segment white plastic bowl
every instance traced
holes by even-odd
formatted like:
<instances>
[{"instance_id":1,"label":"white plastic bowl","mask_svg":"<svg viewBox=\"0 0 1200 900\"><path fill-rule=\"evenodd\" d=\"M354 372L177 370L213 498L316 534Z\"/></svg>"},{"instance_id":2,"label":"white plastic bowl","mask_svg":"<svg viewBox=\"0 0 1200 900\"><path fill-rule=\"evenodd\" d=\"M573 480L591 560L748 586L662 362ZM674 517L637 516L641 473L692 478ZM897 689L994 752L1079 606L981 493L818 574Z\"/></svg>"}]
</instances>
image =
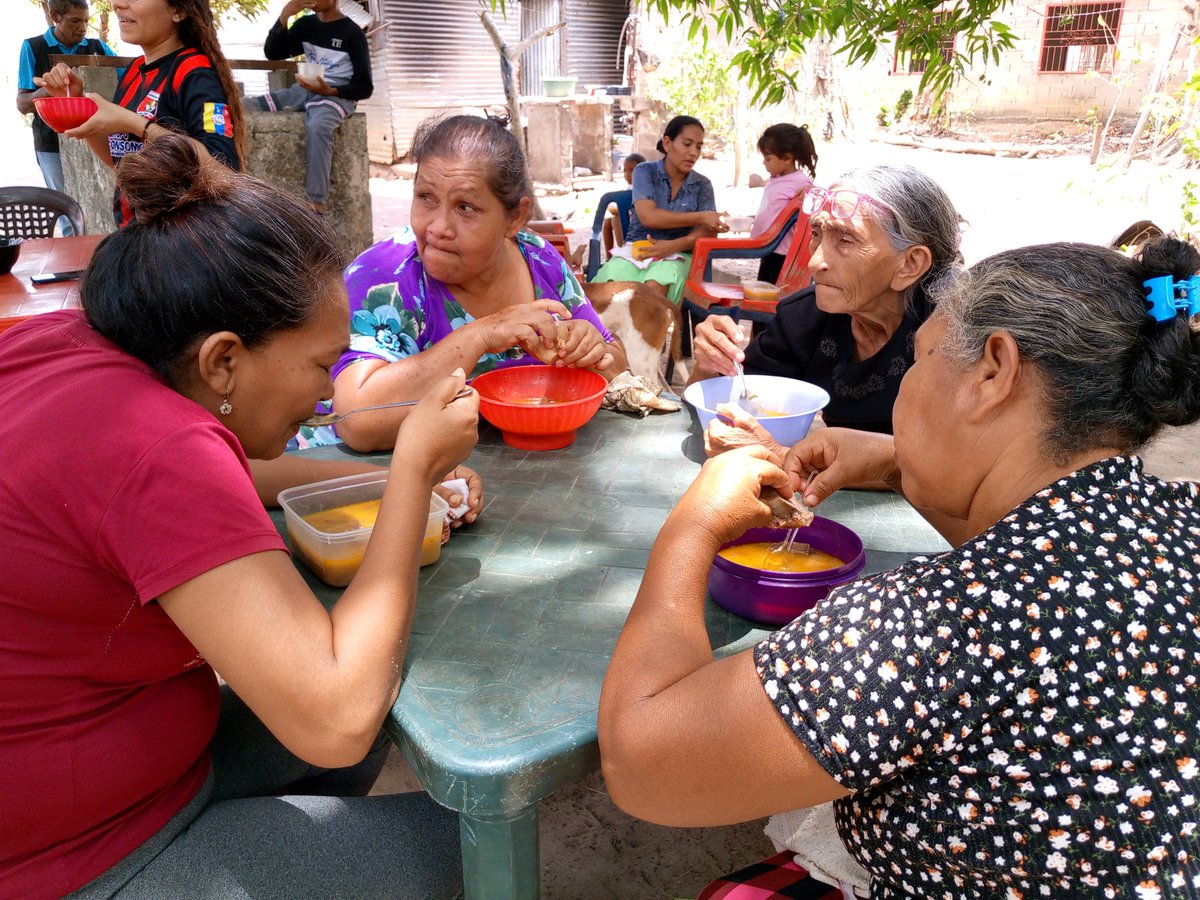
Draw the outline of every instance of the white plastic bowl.
<instances>
[{"instance_id":1,"label":"white plastic bowl","mask_svg":"<svg viewBox=\"0 0 1200 900\"><path fill-rule=\"evenodd\" d=\"M311 81L316 81L322 78L326 68L323 64L310 62L301 62L297 64L297 74L306 80Z\"/></svg>"},{"instance_id":2,"label":"white plastic bowl","mask_svg":"<svg viewBox=\"0 0 1200 900\"><path fill-rule=\"evenodd\" d=\"M806 436L817 413L829 403L830 396L824 389L804 381L776 376L745 375L748 391L756 395L756 401L762 409L785 412L785 415L755 416L756 420L783 446L793 446ZM684 390L684 400L696 409L701 425L705 430L716 415L716 406L729 401L733 377L721 376L694 383Z\"/></svg>"}]
</instances>

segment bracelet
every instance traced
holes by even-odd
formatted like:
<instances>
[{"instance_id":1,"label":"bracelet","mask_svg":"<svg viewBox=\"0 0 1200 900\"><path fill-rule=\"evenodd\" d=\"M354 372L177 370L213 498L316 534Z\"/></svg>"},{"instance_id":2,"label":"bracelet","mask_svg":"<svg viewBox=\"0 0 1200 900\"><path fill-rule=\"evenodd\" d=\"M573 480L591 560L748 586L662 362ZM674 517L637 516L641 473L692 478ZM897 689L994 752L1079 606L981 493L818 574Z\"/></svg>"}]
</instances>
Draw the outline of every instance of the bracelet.
<instances>
[{"instance_id":1,"label":"bracelet","mask_svg":"<svg viewBox=\"0 0 1200 900\"><path fill-rule=\"evenodd\" d=\"M140 140L144 143L146 139L148 132L149 127L155 123L151 120L146 118L141 134Z\"/></svg>"}]
</instances>

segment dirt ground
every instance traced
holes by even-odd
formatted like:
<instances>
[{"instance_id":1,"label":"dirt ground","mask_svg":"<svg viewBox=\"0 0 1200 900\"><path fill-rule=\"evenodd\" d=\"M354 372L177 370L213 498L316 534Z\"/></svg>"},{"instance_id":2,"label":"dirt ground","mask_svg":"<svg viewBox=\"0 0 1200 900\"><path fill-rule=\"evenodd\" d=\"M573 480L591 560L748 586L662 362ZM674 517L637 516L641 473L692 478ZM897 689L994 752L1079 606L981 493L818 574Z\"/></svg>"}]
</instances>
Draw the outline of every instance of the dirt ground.
<instances>
[{"instance_id":1,"label":"dirt ground","mask_svg":"<svg viewBox=\"0 0 1200 900\"><path fill-rule=\"evenodd\" d=\"M1016 155L1002 157L933 151L868 141L819 147L818 182L827 182L848 169L878 162L909 163L933 175L943 185L966 220L962 249L968 263L1011 246L1059 240L1107 243L1132 221L1149 217L1169 229L1179 222L1177 173L1161 173L1137 162L1128 173L1109 163L1094 167L1081 155L1021 159L1047 137L1026 128L1008 133L1001 127L989 131L992 140L1027 142ZM542 896L551 900L670 900L695 897L710 880L769 855L773 849L762 831L763 821L706 829L669 829L634 820L614 807L598 774L550 796L541 805ZM1200 480L1200 425L1168 432L1146 453L1148 469L1164 477ZM598 196L618 185L597 179L577 182L575 192L541 197L544 211L576 228L571 240L586 242ZM404 166L372 180L377 237L382 237L406 223L412 173ZM732 166L729 160L703 160L700 169L714 181L719 204L733 214L752 214L757 210L760 190L730 187ZM414 789L418 782L396 751L377 790ZM1081 154L1090 151L1090 141L1076 141ZM987 139L976 134L973 143Z\"/></svg>"}]
</instances>

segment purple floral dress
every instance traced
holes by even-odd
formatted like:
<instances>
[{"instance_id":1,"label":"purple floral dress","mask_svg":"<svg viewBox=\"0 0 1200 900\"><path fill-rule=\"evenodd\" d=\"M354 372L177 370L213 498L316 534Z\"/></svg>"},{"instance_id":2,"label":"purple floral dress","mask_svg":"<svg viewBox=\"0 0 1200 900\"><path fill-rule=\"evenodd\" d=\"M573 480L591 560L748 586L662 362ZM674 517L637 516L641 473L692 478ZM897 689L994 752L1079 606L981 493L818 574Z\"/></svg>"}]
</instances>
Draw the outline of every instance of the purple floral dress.
<instances>
[{"instance_id":1,"label":"purple floral dress","mask_svg":"<svg viewBox=\"0 0 1200 900\"><path fill-rule=\"evenodd\" d=\"M334 379L349 365L360 359L380 359L391 362L416 355L474 319L455 299L446 285L427 275L420 261L414 232L407 226L392 237L367 249L346 268L345 277L351 311L350 346L332 370ZM521 231L515 239L530 269L536 299L559 300L571 313L573 318L589 321L608 343L614 340L587 299L579 283L559 253L535 233ZM497 368L541 363L518 346L502 352L485 354L477 362L469 378ZM297 440L300 447L336 443L338 439L332 426L315 429L302 428Z\"/></svg>"}]
</instances>

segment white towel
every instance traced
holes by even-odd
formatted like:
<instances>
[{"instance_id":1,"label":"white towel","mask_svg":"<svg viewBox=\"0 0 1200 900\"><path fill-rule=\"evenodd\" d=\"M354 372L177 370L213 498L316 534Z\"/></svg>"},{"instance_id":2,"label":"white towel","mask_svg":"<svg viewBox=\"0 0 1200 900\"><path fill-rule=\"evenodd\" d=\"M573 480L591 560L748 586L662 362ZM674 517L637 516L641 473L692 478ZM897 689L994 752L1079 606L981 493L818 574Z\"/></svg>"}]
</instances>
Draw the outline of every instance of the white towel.
<instances>
[{"instance_id":1,"label":"white towel","mask_svg":"<svg viewBox=\"0 0 1200 900\"><path fill-rule=\"evenodd\" d=\"M639 268L644 269L660 260L656 258L638 259L634 258L632 251L632 243L626 243L612 249L610 256L627 260ZM674 253L670 255L661 259L687 259L682 253Z\"/></svg>"},{"instance_id":2,"label":"white towel","mask_svg":"<svg viewBox=\"0 0 1200 900\"><path fill-rule=\"evenodd\" d=\"M469 510L469 489L467 479L458 478L441 482L442 486L455 493L458 493L463 499L462 503L457 506L451 508L446 515L446 521L452 521L459 518Z\"/></svg>"},{"instance_id":3,"label":"white towel","mask_svg":"<svg viewBox=\"0 0 1200 900\"><path fill-rule=\"evenodd\" d=\"M845 900L854 900L855 896L869 898L870 875L847 851L836 829L833 806L831 802L813 807L770 816L764 832L773 842L778 851L789 850L795 854L795 862L807 870L814 879L841 889Z\"/></svg>"}]
</instances>

